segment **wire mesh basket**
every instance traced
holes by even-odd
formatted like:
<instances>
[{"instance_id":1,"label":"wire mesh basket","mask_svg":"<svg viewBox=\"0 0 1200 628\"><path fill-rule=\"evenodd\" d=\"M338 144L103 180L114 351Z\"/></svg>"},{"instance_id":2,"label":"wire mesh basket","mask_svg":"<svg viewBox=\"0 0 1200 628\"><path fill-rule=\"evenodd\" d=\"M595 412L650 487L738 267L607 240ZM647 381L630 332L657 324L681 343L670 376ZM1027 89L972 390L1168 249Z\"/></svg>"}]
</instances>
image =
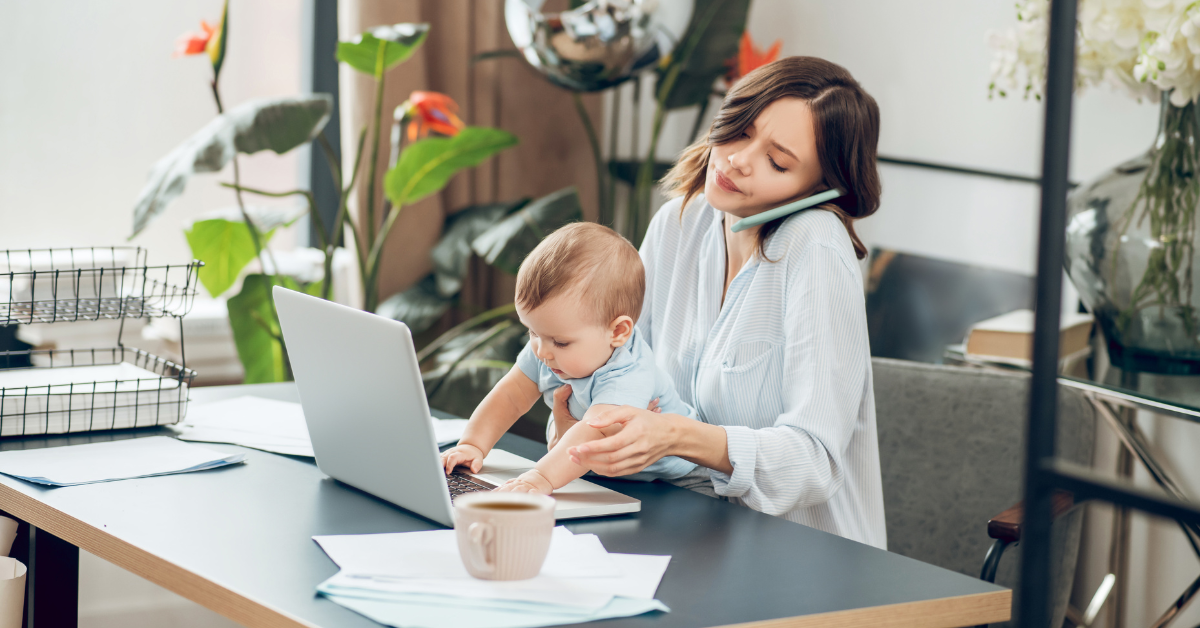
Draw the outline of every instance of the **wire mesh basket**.
<instances>
[{"instance_id":1,"label":"wire mesh basket","mask_svg":"<svg viewBox=\"0 0 1200 628\"><path fill-rule=\"evenodd\" d=\"M76 248L13 250L0 251L0 325L69 322L88 320L182 316L190 311L197 293L197 271L204 263L196 261L187 264L156 266L149 265L147 251L139 247L89 247Z\"/></svg>"},{"instance_id":2,"label":"wire mesh basket","mask_svg":"<svg viewBox=\"0 0 1200 628\"><path fill-rule=\"evenodd\" d=\"M176 423L185 417L188 392L197 372L122 343L125 318L173 317L179 320L182 350L182 317L190 311L197 294L197 272L204 263L197 261L180 265L150 266L146 250L139 247L93 247L0 251L0 326L104 320L121 320L115 347L99 349L38 349L0 352L0 438L156 426Z\"/></svg>"},{"instance_id":3,"label":"wire mesh basket","mask_svg":"<svg viewBox=\"0 0 1200 628\"><path fill-rule=\"evenodd\" d=\"M184 418L189 389L196 372L138 349L126 347L101 349L37 350L0 352L0 368L15 363L33 363L31 367L0 370L0 437L22 436L144 427L173 424ZM57 369L52 377L46 377L49 369Z\"/></svg>"}]
</instances>

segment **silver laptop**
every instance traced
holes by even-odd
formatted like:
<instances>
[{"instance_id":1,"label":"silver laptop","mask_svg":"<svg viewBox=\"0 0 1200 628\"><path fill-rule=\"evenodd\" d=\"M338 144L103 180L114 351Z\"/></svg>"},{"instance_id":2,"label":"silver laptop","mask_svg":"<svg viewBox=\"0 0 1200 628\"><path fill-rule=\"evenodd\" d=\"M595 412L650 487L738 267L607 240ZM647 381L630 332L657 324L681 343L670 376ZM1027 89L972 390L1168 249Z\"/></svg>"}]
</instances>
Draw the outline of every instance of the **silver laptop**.
<instances>
[{"instance_id":1,"label":"silver laptop","mask_svg":"<svg viewBox=\"0 0 1200 628\"><path fill-rule=\"evenodd\" d=\"M461 469L449 478L444 473L410 332L403 323L275 286L273 295L319 469L329 476L449 527L453 525L452 494L491 489L533 467L534 461L494 448L486 458L479 474L468 474ZM584 480L575 480L554 493L557 519L621 514L640 511L640 501Z\"/></svg>"}]
</instances>

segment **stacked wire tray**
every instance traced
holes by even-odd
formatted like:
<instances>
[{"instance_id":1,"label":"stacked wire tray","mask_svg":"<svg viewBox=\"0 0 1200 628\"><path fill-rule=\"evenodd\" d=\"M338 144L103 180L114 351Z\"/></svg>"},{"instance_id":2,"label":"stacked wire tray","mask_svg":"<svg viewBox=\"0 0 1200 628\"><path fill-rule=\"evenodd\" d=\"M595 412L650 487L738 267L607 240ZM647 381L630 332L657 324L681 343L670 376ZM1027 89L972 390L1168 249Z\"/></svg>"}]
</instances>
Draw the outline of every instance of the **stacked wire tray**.
<instances>
[{"instance_id":1,"label":"stacked wire tray","mask_svg":"<svg viewBox=\"0 0 1200 628\"><path fill-rule=\"evenodd\" d=\"M185 417L188 390L196 375L195 371L135 348L123 346L119 332L115 347L100 349L45 349L0 352L0 438L156 426L176 423ZM203 262L178 265L150 266L145 249L135 247L82 248L0 251L0 326L159 317L181 318L189 312L197 293L197 272Z\"/></svg>"}]
</instances>

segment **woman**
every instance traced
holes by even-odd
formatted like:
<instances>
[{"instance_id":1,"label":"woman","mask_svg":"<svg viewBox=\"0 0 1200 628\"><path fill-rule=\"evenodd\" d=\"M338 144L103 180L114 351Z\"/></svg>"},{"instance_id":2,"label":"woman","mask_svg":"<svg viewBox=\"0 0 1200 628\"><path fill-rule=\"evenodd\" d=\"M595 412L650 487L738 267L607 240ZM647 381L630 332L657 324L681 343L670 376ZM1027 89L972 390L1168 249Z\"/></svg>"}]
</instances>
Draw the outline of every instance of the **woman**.
<instances>
[{"instance_id":1,"label":"woman","mask_svg":"<svg viewBox=\"0 0 1200 628\"><path fill-rule=\"evenodd\" d=\"M841 66L813 57L790 57L767 65L743 77L728 93L706 139L686 149L664 183L675 197L655 215L640 251L647 273L646 299L638 325L685 401L698 410L702 421L625 406L613 409L591 422L598 427L623 423L619 434L571 449L573 460L609 477L633 474L666 455L679 456L699 464L714 493L758 510L884 549L886 542L869 349L859 260L867 253L852 224L878 209L880 190L876 161L879 117L877 104ZM829 203L734 234L730 228L738 220L832 188L845 192ZM560 403L556 411L557 433L571 419Z\"/></svg>"}]
</instances>

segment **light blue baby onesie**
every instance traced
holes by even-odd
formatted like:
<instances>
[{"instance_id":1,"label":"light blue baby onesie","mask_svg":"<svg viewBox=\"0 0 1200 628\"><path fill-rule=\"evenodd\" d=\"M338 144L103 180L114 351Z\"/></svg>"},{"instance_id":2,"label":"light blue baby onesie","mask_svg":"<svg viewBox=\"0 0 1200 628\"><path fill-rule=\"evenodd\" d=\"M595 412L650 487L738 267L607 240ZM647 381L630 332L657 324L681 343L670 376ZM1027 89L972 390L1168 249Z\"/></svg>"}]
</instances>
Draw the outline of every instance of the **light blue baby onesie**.
<instances>
[{"instance_id":1,"label":"light blue baby onesie","mask_svg":"<svg viewBox=\"0 0 1200 628\"><path fill-rule=\"evenodd\" d=\"M593 404L628 405L644 409L652 399L658 398L661 412L678 414L697 420L697 412L681 400L668 374L657 366L651 349L636 329L630 340L615 350L609 360L590 376L576 379L562 379L535 355L531 341L519 354L515 363L524 374L537 384L546 404L553 409L553 392L566 383L573 387L568 403L572 416L580 419ZM684 476L695 468L695 464L677 457L664 457L639 473L626 478L652 480L657 478L672 479Z\"/></svg>"}]
</instances>

